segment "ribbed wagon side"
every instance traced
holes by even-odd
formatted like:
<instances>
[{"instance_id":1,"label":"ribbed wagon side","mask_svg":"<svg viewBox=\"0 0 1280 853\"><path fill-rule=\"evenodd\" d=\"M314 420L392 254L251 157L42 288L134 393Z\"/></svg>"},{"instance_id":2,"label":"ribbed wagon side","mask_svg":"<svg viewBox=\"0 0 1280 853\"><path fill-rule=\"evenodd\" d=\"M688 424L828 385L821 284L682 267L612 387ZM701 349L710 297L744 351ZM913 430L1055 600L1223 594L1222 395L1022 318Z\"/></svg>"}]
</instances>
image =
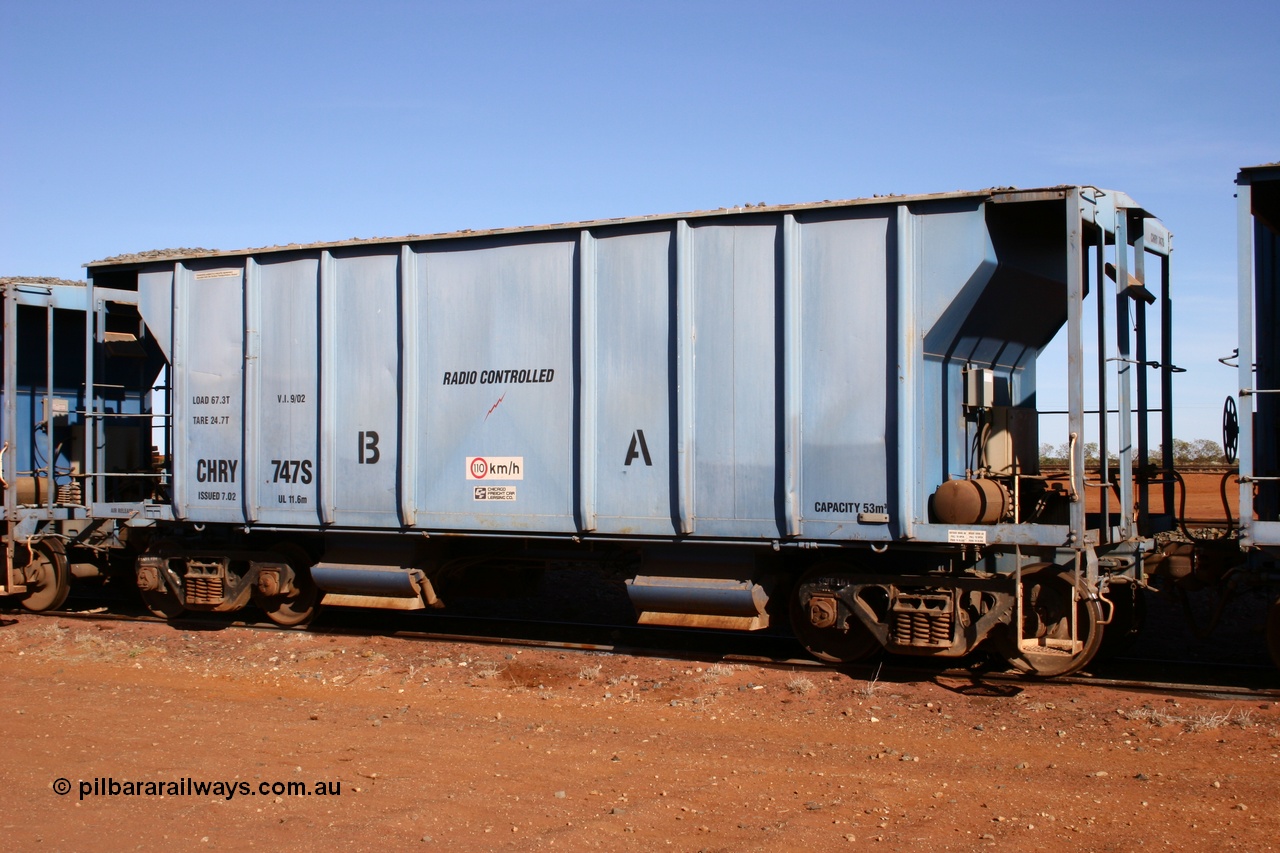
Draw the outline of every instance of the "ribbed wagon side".
<instances>
[{"instance_id":1,"label":"ribbed wagon side","mask_svg":"<svg viewBox=\"0 0 1280 853\"><path fill-rule=\"evenodd\" d=\"M291 620L322 592L436 601L433 583L474 558L475 542L511 541L511 549L622 547L634 556L633 597L646 620L762 625L773 615L766 600L787 601L801 637L818 653L845 659L882 645L919 654L959 654L1020 622L1056 667L1080 665L1096 646L1108 576L1139 581L1141 544L1154 523L1128 451L1135 438L1144 454L1151 411L1143 377L1134 396L1132 367L1145 359L1144 257L1163 257L1161 309L1168 306L1168 231L1123 194L1086 187L1053 187L732 210L477 233L114 260L90 265L93 279L136 285L141 312L172 363L173 519L227 538L196 549L160 534L139 575L145 590L204 607L238 607L253 590L268 609L290 599ZM1058 440L1070 446L1070 473L1055 485L1038 471L1037 385L1046 369L1055 371L1069 398ZM1118 500L1091 514L1085 508L1086 383L1098 384L1099 414L1089 428L1106 450L1112 433L1124 449L1113 478ZM1024 585L1057 607L1029 629L1019 603ZM1085 352L1085 304L1095 305L1101 337ZM1045 623L1071 626L1059 649L1044 641ZM1140 300L1138 350L1131 349L1129 304ZM1066 343L1048 367L1038 360L1063 329ZM186 595L186 576L200 576L198 602ZM1107 418L1109 385L1121 414ZM1014 638L1010 656L1035 655Z\"/></svg>"}]
</instances>

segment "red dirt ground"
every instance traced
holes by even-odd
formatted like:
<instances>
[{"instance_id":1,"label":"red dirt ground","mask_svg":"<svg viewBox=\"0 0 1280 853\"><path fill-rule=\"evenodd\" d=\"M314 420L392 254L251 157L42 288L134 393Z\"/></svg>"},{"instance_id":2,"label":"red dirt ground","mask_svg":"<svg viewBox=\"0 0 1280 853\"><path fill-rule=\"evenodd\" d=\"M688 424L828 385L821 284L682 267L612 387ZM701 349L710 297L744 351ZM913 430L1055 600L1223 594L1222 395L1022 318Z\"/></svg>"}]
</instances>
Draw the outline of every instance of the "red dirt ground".
<instances>
[{"instance_id":1,"label":"red dirt ground","mask_svg":"<svg viewBox=\"0 0 1280 853\"><path fill-rule=\"evenodd\" d=\"M1221 493L1221 483L1225 476L1227 480L1226 494L1232 517L1238 520L1239 492L1239 485L1234 472L1227 474L1223 472L1181 472L1187 488L1185 514L1188 519L1211 520L1226 520ZM1161 504L1158 487L1152 487L1152 501L1153 511L1159 511ZM1175 501L1180 500L1180 492L1175 489Z\"/></svg>"},{"instance_id":2,"label":"red dirt ground","mask_svg":"<svg viewBox=\"0 0 1280 853\"><path fill-rule=\"evenodd\" d=\"M1232 518L1238 519L1239 487L1236 473L1223 469L1214 471L1180 471L1186 486L1185 518L1202 521L1209 520L1226 521L1226 516L1222 503L1221 486L1223 479L1227 478L1227 498ZM1094 485L1087 485L1085 492L1087 512L1099 512L1101 489ZM1151 510L1155 513L1163 512L1162 489L1161 485L1152 485L1150 489ZM1115 512L1120 498L1114 486L1110 491L1111 511ZM1180 487L1175 486L1173 513L1178 513L1182 493ZM1091 483L1098 483L1099 471L1090 470L1086 479ZM1053 471L1060 478L1065 475L1065 471Z\"/></svg>"},{"instance_id":3,"label":"red dirt ground","mask_svg":"<svg viewBox=\"0 0 1280 853\"><path fill-rule=\"evenodd\" d=\"M1041 683L999 688L955 679L894 683L861 680L829 670L787 669L436 642L236 629L194 632L157 624L97 623L17 615L0 627L0 737L0 823L7 848L18 850L513 850L827 851L832 850L1268 850L1279 846L1280 710L1272 701L1192 699ZM123 783L244 782L252 793L83 796L97 778ZM293 796L268 793L273 782L334 785L333 795ZM70 793L55 793L57 779L69 781Z\"/></svg>"}]
</instances>

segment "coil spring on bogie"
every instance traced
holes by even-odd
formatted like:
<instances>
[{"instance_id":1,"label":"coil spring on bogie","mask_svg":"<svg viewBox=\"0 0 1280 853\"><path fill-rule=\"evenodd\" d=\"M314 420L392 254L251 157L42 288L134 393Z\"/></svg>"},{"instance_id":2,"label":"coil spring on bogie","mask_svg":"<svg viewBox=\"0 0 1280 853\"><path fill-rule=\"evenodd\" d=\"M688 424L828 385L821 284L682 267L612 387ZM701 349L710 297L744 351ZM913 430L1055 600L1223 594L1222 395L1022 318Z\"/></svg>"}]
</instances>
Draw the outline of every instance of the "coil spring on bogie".
<instances>
[{"instance_id":1,"label":"coil spring on bogie","mask_svg":"<svg viewBox=\"0 0 1280 853\"><path fill-rule=\"evenodd\" d=\"M951 642L952 626L949 614L937 614L900 612L895 614L894 631L896 641L902 645L919 646L949 646Z\"/></svg>"},{"instance_id":2,"label":"coil spring on bogie","mask_svg":"<svg viewBox=\"0 0 1280 853\"><path fill-rule=\"evenodd\" d=\"M227 586L228 564L227 559L187 559L184 576L185 603L190 606L215 606L223 603Z\"/></svg>"},{"instance_id":3,"label":"coil spring on bogie","mask_svg":"<svg viewBox=\"0 0 1280 853\"><path fill-rule=\"evenodd\" d=\"M188 576L185 581L186 603L190 605L216 605L222 602L224 595L224 589L223 580L218 577Z\"/></svg>"},{"instance_id":4,"label":"coil spring on bogie","mask_svg":"<svg viewBox=\"0 0 1280 853\"><path fill-rule=\"evenodd\" d=\"M911 595L896 597L893 607L893 640L897 645L919 647L946 647L952 644L954 617L954 607L950 597L945 595Z\"/></svg>"}]
</instances>

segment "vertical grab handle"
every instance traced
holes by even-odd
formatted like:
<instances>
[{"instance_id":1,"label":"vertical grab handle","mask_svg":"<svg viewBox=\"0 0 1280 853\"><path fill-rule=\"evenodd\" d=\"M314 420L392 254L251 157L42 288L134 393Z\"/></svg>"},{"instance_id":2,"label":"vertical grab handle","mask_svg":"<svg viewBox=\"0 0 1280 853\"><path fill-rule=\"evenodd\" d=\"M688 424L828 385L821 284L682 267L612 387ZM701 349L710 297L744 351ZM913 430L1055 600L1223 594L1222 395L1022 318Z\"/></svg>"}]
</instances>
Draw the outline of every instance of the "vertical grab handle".
<instances>
[{"instance_id":1,"label":"vertical grab handle","mask_svg":"<svg viewBox=\"0 0 1280 853\"><path fill-rule=\"evenodd\" d=\"M1077 473L1076 468L1076 445L1079 437L1077 432L1071 432L1069 436L1068 465L1068 495L1071 502L1079 502L1079 494L1076 488Z\"/></svg>"}]
</instances>

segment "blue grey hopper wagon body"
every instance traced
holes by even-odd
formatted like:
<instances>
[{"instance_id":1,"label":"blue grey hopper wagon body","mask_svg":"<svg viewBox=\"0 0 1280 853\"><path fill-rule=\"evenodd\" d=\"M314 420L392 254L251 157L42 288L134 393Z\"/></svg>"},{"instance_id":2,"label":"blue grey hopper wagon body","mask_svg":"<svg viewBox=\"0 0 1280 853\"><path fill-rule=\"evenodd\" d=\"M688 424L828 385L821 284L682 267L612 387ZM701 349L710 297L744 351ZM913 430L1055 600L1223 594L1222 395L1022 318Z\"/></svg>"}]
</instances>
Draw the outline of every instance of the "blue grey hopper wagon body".
<instances>
[{"instance_id":1,"label":"blue grey hopper wagon body","mask_svg":"<svg viewBox=\"0 0 1280 853\"><path fill-rule=\"evenodd\" d=\"M760 627L784 615L815 655L851 661L882 647L913 654L961 656L987 640L1022 668L1048 675L1081 667L1098 648L1112 590L1139 585L1150 531L1172 522L1170 506L1154 511L1128 452L1101 479L1102 511L1086 511L1085 443L1144 451L1149 420L1144 283L1156 257L1160 316L1169 316L1168 231L1121 192L1067 186L748 208L514 229L225 252L177 251L90 263L89 300L98 288L130 293L171 378L171 492L129 507L112 503L109 512L137 534L137 582L155 609L234 609L252 598L279 622L305 622L318 602L438 607L452 579L494 559L627 559L631 597L646 623ZM1069 447L1068 472L1042 475L1037 456L1041 441ZM1040 413L1036 387L1048 375L1066 393L1066 409ZM1168 333L1161 335L1162 437L1170 426ZM1101 337L1086 346L1085 327L1096 320Z\"/></svg>"}]
</instances>

